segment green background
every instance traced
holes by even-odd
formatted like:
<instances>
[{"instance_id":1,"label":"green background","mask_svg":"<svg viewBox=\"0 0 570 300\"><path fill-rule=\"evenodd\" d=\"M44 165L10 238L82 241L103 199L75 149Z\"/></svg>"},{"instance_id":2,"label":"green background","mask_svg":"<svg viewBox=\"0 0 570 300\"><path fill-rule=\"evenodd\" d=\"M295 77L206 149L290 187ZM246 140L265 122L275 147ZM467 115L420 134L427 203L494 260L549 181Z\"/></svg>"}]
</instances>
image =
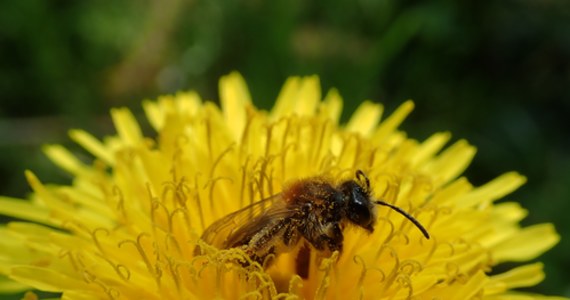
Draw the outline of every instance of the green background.
<instances>
[{"instance_id":1,"label":"green background","mask_svg":"<svg viewBox=\"0 0 570 300\"><path fill-rule=\"evenodd\" d=\"M565 0L445 1L402 1L380 0L341 1L303 1L221 0L199 1L164 0L158 1L43 1L19 0L0 2L0 194L24 198L30 192L23 175L24 169L32 169L45 182L69 183L70 178L51 164L41 152L41 144L62 143L75 149L65 134L69 128L83 128L99 136L114 133L108 114L109 107L124 106L132 108L143 120L140 100L180 90L195 89L206 99L217 100L217 79L233 70L241 72L248 82L254 101L259 107L270 108L284 80L291 75L319 74L324 91L336 86L345 100L345 119L364 98L382 102L390 112L407 98L415 101L417 107L402 127L410 136L422 140L437 131L450 130L455 139L464 138L478 147L478 154L466 174L474 184L482 184L507 171L516 170L528 176L529 183L507 198L520 201L530 212L523 225L553 222L564 239L540 259L546 263L547 279L529 291L570 296L570 160L569 120L570 110L570 2Z\"/></svg>"}]
</instances>

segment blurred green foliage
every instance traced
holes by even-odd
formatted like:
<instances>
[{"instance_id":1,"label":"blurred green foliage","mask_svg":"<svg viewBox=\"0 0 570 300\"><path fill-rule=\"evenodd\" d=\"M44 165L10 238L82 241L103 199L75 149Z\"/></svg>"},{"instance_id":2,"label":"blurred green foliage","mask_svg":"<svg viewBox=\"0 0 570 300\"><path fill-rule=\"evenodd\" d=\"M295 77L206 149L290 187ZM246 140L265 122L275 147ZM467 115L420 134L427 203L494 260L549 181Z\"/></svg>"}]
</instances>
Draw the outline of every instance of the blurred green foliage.
<instances>
[{"instance_id":1,"label":"blurred green foliage","mask_svg":"<svg viewBox=\"0 0 570 300\"><path fill-rule=\"evenodd\" d=\"M547 280L531 291L570 296L570 217L570 128L567 118L570 113L570 2L561 0L453 1L411 1L377 0L344 1L224 0L196 1L167 0L155 1L2 1L0 8L0 184L0 194L21 197L30 192L22 173L25 168L33 169L45 182L70 182L41 154L40 145L46 143L63 143L72 147L65 135L68 128L82 127L100 136L114 132L106 113L112 106L128 106L140 113L140 100L180 90L195 89L206 99L217 100L217 80L234 69L240 71L248 81L255 104L269 109L285 79L291 75L319 74L324 91L335 86L345 98L345 118L364 98L383 102L389 112L406 99L415 99L416 109L403 126L410 136L422 140L435 131L449 130L458 138L465 138L478 147L479 153L466 175L480 185L506 171L516 170L528 176L530 182L508 198L520 201L531 212L524 225L553 221L563 238L559 245L539 259L546 263Z\"/></svg>"}]
</instances>

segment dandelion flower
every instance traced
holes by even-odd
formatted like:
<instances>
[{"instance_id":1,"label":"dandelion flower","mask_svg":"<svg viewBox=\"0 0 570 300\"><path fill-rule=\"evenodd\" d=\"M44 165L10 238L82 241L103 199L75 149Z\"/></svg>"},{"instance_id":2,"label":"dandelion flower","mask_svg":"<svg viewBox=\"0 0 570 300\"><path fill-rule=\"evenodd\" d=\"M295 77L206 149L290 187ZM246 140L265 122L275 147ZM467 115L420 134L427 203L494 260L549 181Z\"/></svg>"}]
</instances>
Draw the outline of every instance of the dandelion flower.
<instances>
[{"instance_id":1,"label":"dandelion flower","mask_svg":"<svg viewBox=\"0 0 570 300\"><path fill-rule=\"evenodd\" d=\"M414 106L407 101L381 122L382 106L364 101L345 125L339 123L343 101L334 89L322 99L317 77L290 78L285 84L272 111L259 110L253 105L247 88L240 75L233 73L220 80L220 107L204 101L195 93L182 93L143 103L147 118L157 133L155 137L145 137L130 111L123 108L110 111L118 134L101 140L82 130L72 130L69 136L95 158L87 164L61 145L47 145L44 150L53 162L74 177L71 185L46 185L29 170L25 175L33 191L30 201L0 197L0 212L17 220L0 227L0 273L4 275L0 288L4 292L34 289L62 294L61 299L235 299L239 298L322 299L538 299L544 296L517 293L513 289L535 285L544 278L541 263L526 263L558 243L559 237L550 223L522 228L518 223L527 213L517 202L497 201L523 184L526 178L514 172L507 173L482 186L475 187L461 174L474 156L475 148L462 139L445 148L451 134L444 132L435 134L421 142L407 137L398 127ZM314 251L308 263L309 274L304 278L296 274L294 254L286 253L278 256L274 265L262 266L257 263L236 263L248 259L242 250L213 248L200 240L201 233L212 223L230 213L279 192L291 181L314 176L326 176L340 180L352 177L356 170L363 170L369 177L374 197L401 207L427 228L432 239L425 239L410 221L386 207L378 207L378 218L373 233L355 227L344 230L344 250L322 258ZM503 273L494 272L494 267L506 262L518 262L519 266ZM27 300L35 298L34 294L26 293ZM205 251L196 253L197 246Z\"/></svg>"}]
</instances>

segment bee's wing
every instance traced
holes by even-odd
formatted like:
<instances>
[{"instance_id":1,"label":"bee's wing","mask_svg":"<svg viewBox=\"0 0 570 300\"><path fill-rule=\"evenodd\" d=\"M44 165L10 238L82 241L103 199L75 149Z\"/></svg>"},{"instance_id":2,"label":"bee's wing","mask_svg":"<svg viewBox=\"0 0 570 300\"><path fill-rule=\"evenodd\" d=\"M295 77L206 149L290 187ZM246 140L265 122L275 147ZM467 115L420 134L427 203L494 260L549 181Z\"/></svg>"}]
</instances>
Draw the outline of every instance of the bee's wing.
<instances>
[{"instance_id":1,"label":"bee's wing","mask_svg":"<svg viewBox=\"0 0 570 300\"><path fill-rule=\"evenodd\" d=\"M287 205L283 199L281 194L278 194L259 201L232 213L229 214L210 225L202 234L201 239L207 243L221 249L235 247L245 243L256 233L266 227L271 225L277 219L289 216L293 211Z\"/></svg>"}]
</instances>

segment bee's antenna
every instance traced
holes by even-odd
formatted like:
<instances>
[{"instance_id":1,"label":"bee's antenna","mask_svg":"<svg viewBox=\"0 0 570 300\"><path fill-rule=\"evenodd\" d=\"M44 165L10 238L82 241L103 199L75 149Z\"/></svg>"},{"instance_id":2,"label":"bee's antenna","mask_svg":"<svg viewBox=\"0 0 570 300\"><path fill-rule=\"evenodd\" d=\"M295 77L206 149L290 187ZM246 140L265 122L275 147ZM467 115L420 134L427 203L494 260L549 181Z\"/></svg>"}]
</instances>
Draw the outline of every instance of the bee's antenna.
<instances>
[{"instance_id":1,"label":"bee's antenna","mask_svg":"<svg viewBox=\"0 0 570 300\"><path fill-rule=\"evenodd\" d=\"M365 190L369 190L370 188L370 182L368 178L364 173L362 170L357 170L355 174L356 178L365 184Z\"/></svg>"},{"instance_id":2,"label":"bee's antenna","mask_svg":"<svg viewBox=\"0 0 570 300\"><path fill-rule=\"evenodd\" d=\"M412 222L422 233L429 240L430 236L426 229L420 224L418 220L417 220L408 213L400 208L391 204L388 203L380 200L377 200L373 203L389 207L402 215Z\"/></svg>"}]
</instances>

